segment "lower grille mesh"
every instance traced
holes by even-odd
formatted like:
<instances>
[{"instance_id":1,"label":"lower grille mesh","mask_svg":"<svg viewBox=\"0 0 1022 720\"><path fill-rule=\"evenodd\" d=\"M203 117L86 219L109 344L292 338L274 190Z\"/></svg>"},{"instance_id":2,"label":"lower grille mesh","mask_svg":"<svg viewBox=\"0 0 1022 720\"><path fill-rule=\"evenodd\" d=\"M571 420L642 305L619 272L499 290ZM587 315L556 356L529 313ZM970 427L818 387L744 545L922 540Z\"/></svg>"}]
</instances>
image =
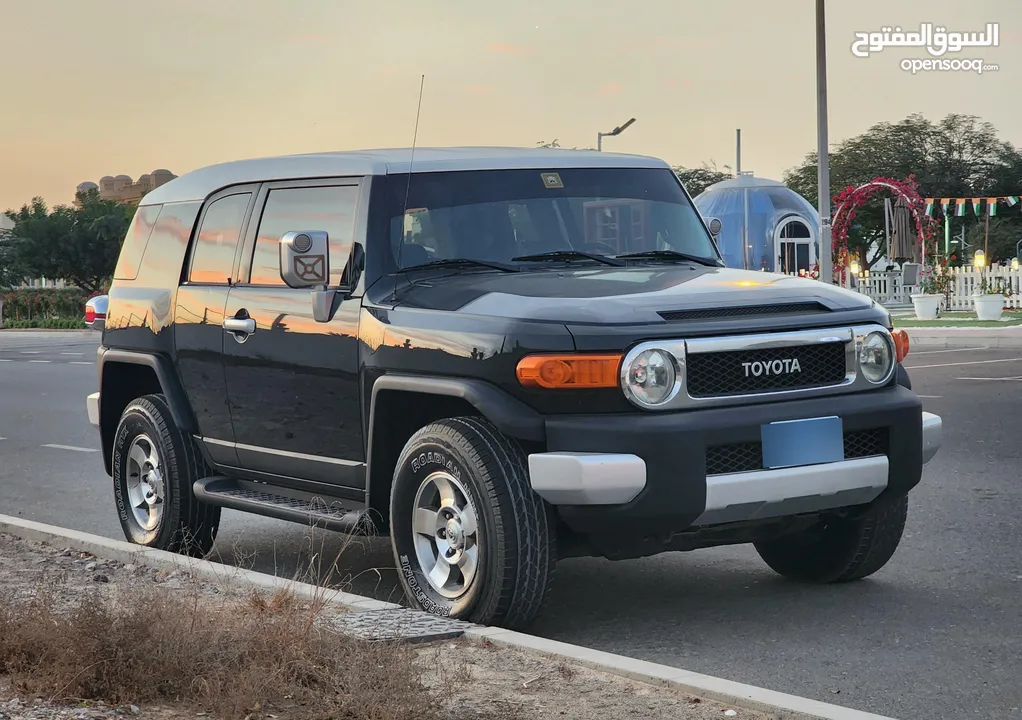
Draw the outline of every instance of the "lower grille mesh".
<instances>
[{"instance_id":1,"label":"lower grille mesh","mask_svg":"<svg viewBox=\"0 0 1022 720\"><path fill-rule=\"evenodd\" d=\"M760 442L751 442L712 446L706 449L706 475L713 475L742 472L749 472L763 469L762 447ZM888 454L888 433L885 427L865 430L849 431L844 434L844 449L845 459L853 459Z\"/></svg>"}]
</instances>

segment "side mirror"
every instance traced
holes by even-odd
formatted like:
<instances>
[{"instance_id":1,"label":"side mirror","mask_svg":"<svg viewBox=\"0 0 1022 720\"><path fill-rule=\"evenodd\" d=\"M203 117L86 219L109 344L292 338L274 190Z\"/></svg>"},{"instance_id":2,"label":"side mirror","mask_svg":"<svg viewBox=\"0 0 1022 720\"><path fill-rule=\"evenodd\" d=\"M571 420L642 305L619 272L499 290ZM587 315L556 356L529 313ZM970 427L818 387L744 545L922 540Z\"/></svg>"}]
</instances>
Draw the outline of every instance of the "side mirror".
<instances>
[{"instance_id":1,"label":"side mirror","mask_svg":"<svg viewBox=\"0 0 1022 720\"><path fill-rule=\"evenodd\" d=\"M328 285L330 274L329 251L329 237L326 231L290 231L283 234L280 240L280 276L289 287L297 289L313 288L319 286L323 289Z\"/></svg>"},{"instance_id":2,"label":"side mirror","mask_svg":"<svg viewBox=\"0 0 1022 720\"><path fill-rule=\"evenodd\" d=\"M318 322L325 323L330 321L336 311L338 294L329 288L330 267L329 256L329 237L326 231L290 231L283 234L280 240L280 276L289 287L297 289L312 288L311 297L314 319Z\"/></svg>"},{"instance_id":3,"label":"side mirror","mask_svg":"<svg viewBox=\"0 0 1022 720\"><path fill-rule=\"evenodd\" d=\"M708 228L712 236L716 238L719 234L721 232L722 226L721 220L715 217L706 218Z\"/></svg>"}]
</instances>

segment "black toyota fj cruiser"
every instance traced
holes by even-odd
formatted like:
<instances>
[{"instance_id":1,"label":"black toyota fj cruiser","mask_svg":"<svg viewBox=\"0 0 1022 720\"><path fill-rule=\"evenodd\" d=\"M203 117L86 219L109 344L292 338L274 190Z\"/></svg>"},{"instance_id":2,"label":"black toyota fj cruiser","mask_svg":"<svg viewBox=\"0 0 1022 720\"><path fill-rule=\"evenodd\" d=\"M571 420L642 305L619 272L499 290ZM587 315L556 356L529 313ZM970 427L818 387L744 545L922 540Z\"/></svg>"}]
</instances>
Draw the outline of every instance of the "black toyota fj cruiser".
<instances>
[{"instance_id":1,"label":"black toyota fj cruiser","mask_svg":"<svg viewBox=\"0 0 1022 720\"><path fill-rule=\"evenodd\" d=\"M725 268L707 226L669 165L651 158L581 151L460 148L329 153L242 161L200 169L169 182L143 198L123 244L107 303L98 362L100 391L87 398L90 421L98 428L124 534L135 543L200 556L212 550L222 507L348 532L389 532L401 583L411 604L432 613L508 627L526 627L544 605L556 560L581 554L618 559L751 542L768 565L783 576L816 583L854 580L876 572L893 556L905 526L908 495L941 442L941 418L924 412L901 363L909 344L885 310L863 295L810 279Z\"/></svg>"}]
</instances>

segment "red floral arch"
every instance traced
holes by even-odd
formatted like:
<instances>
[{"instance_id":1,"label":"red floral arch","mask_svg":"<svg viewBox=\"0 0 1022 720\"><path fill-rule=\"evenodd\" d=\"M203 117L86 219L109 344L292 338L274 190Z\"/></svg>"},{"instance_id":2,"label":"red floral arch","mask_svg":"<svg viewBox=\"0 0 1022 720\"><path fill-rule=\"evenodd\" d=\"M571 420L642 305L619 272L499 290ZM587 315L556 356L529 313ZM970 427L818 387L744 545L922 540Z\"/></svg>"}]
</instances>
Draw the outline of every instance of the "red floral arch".
<instances>
[{"instance_id":1,"label":"red floral arch","mask_svg":"<svg viewBox=\"0 0 1022 720\"><path fill-rule=\"evenodd\" d=\"M918 185L914 175L909 175L906 182L881 176L857 187L849 186L832 198L837 207L832 220L832 252L835 256L834 269L843 272L848 263L848 232L857 210L863 206L871 197L880 192L889 191L906 200L913 215L924 263L927 255L927 246L934 236L935 221L924 213L925 204L917 189Z\"/></svg>"}]
</instances>

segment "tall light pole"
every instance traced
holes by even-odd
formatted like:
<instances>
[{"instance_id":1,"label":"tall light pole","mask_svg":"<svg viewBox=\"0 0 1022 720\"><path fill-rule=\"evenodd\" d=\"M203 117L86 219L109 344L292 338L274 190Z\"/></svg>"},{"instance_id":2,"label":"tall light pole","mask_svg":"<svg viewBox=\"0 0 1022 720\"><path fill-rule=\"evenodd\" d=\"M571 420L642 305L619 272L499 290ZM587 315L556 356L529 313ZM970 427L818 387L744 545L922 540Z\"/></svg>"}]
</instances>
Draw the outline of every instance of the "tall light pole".
<instances>
[{"instance_id":1,"label":"tall light pole","mask_svg":"<svg viewBox=\"0 0 1022 720\"><path fill-rule=\"evenodd\" d=\"M623 124L606 133L598 132L598 145L597 150L602 152L602 141L603 137L617 136L637 120L633 117Z\"/></svg>"},{"instance_id":2,"label":"tall light pole","mask_svg":"<svg viewBox=\"0 0 1022 720\"><path fill-rule=\"evenodd\" d=\"M826 59L826 42L824 0L816 0L816 43L818 134L818 204L819 222L818 235L820 239L820 280L832 284L833 280L832 257L831 210L829 163Z\"/></svg>"}]
</instances>

